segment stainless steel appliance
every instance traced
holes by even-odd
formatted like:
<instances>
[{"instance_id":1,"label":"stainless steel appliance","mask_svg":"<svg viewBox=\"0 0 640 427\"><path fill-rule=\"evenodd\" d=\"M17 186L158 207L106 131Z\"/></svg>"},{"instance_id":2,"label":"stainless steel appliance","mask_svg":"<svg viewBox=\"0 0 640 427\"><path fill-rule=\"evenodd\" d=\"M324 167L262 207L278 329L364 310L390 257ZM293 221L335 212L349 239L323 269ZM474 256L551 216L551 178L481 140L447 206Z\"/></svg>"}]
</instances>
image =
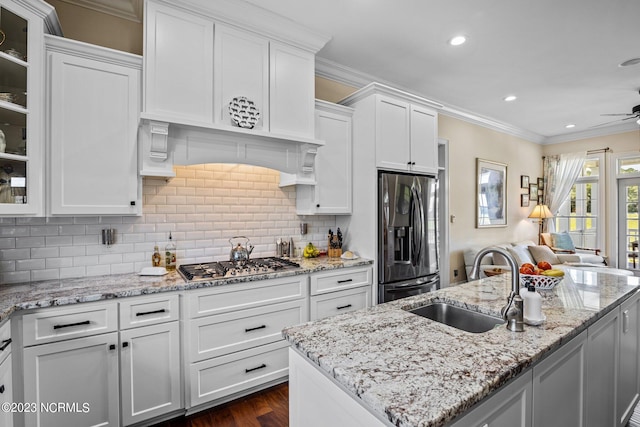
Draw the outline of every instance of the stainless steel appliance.
<instances>
[{"instance_id":1,"label":"stainless steel appliance","mask_svg":"<svg viewBox=\"0 0 640 427\"><path fill-rule=\"evenodd\" d=\"M261 258L249 259L242 263L238 263L231 261L225 261L204 263L186 264L181 265L178 269L181 276L188 282L212 280L238 277L272 273L291 270L300 270L299 264L287 259L272 257Z\"/></svg>"},{"instance_id":2,"label":"stainless steel appliance","mask_svg":"<svg viewBox=\"0 0 640 427\"><path fill-rule=\"evenodd\" d=\"M378 178L379 199L378 203L378 302L385 302L439 289L438 218L438 179L432 176L426 176L385 172L380 171Z\"/></svg>"}]
</instances>

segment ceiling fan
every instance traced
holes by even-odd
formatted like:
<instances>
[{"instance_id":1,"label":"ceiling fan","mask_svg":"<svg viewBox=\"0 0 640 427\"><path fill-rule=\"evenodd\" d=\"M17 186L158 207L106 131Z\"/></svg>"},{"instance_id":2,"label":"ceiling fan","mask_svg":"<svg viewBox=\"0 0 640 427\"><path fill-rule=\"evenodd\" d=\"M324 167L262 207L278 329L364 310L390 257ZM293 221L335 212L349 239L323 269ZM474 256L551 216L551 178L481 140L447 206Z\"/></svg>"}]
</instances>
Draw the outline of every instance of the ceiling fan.
<instances>
[{"instance_id":1,"label":"ceiling fan","mask_svg":"<svg viewBox=\"0 0 640 427\"><path fill-rule=\"evenodd\" d=\"M640 105L637 105L632 108L632 113L621 113L605 114L601 114L601 116L625 116L624 118L604 123L593 126L591 127L596 127L605 125L619 121L624 121L632 119L636 119L638 124L640 125Z\"/></svg>"}]
</instances>

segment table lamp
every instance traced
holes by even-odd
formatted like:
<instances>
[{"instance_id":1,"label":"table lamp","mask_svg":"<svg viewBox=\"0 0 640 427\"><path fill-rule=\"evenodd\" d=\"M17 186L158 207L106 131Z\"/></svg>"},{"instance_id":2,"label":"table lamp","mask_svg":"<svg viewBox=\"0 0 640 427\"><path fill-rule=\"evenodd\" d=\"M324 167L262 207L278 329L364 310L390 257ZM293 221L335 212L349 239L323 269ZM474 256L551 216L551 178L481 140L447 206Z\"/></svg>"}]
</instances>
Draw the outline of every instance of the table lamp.
<instances>
[{"instance_id":1,"label":"table lamp","mask_svg":"<svg viewBox=\"0 0 640 427\"><path fill-rule=\"evenodd\" d=\"M537 204L531 214L527 217L534 218L538 219L539 223L539 239L538 244L541 245L542 243L541 236L543 229L543 223L546 218L552 218L553 216L552 212L549 209L547 205L541 204Z\"/></svg>"}]
</instances>

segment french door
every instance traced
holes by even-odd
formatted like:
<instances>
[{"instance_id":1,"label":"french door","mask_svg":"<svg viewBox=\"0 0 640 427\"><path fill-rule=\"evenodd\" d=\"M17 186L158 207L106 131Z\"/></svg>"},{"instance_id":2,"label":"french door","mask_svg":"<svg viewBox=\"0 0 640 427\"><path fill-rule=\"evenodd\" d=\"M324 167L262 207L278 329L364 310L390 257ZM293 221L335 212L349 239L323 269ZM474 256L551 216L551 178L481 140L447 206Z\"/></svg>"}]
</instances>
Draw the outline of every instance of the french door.
<instances>
[{"instance_id":1,"label":"french door","mask_svg":"<svg viewBox=\"0 0 640 427\"><path fill-rule=\"evenodd\" d=\"M640 178L626 178L618 180L618 210L619 214L618 227L618 264L619 268L634 270L640 270L639 248L640 234L639 203Z\"/></svg>"}]
</instances>

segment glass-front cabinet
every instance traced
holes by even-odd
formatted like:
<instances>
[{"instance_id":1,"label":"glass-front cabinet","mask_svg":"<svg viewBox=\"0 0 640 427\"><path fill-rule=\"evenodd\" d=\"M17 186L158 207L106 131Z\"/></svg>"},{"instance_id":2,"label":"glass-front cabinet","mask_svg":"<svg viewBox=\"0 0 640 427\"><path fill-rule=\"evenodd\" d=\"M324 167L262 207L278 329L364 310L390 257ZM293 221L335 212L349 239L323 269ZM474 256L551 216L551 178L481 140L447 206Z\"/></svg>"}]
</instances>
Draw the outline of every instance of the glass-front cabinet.
<instances>
[{"instance_id":1,"label":"glass-front cabinet","mask_svg":"<svg viewBox=\"0 0 640 427\"><path fill-rule=\"evenodd\" d=\"M43 215L44 139L44 114L45 110L44 87L44 33L61 33L54 8L46 3L38 1L28 1L29 9L25 7L26 2L18 0L0 0L0 216L27 215Z\"/></svg>"}]
</instances>

